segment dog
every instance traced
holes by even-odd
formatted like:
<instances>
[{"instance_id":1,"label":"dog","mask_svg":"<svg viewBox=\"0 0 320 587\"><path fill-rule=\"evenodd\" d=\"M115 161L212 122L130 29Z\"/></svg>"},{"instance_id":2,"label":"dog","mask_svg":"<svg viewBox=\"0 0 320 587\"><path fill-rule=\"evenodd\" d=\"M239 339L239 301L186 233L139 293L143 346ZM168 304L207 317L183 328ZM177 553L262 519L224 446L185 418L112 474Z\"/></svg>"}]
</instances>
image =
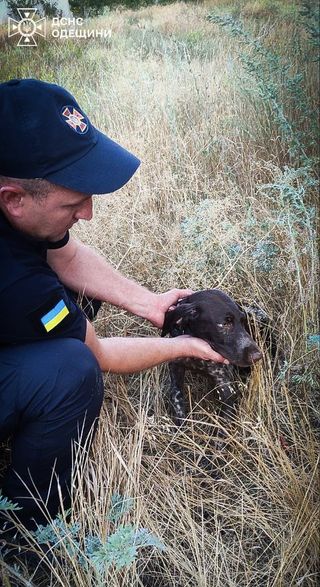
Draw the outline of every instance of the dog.
<instances>
[{"instance_id":1,"label":"dog","mask_svg":"<svg viewBox=\"0 0 320 587\"><path fill-rule=\"evenodd\" d=\"M219 415L226 419L230 419L234 417L239 396L239 387L236 379L246 380L254 364L262 358L262 352L250 333L249 319L253 317L261 328L267 328L269 321L267 316L261 309L253 307L242 307L238 304L225 293L217 289L209 289L197 292L179 301L176 307L166 313L161 336L169 335L175 337L184 334L195 336L204 340L217 352L230 361L229 365L193 358L182 358L169 363L170 376L171 380L170 401L174 423L181 426L187 415L183 391L184 378L186 369L191 369L203 374L211 379L213 389L220 408Z\"/></svg>"}]
</instances>

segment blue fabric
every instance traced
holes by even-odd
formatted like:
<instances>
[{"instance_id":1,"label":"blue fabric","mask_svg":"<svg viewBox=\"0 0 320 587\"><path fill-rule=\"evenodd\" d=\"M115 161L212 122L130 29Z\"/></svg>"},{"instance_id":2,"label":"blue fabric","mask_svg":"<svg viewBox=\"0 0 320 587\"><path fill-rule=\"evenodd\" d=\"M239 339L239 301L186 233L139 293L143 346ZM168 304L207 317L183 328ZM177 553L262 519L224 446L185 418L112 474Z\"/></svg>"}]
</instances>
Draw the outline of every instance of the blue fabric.
<instances>
[{"instance_id":1,"label":"blue fabric","mask_svg":"<svg viewBox=\"0 0 320 587\"><path fill-rule=\"evenodd\" d=\"M50 243L33 239L14 229L0 211L0 256L1 260L0 269L0 345L19 344L55 338L75 338L84 341L86 332L86 318L67 288L60 282L56 274L47 263L46 256ZM70 313L54 328L48 332L41 319L49 312L62 300ZM68 240L66 237L60 242L60 246L64 246ZM56 249L59 243L54 243Z\"/></svg>"},{"instance_id":2,"label":"blue fabric","mask_svg":"<svg viewBox=\"0 0 320 587\"><path fill-rule=\"evenodd\" d=\"M47 505L47 510L51 517L55 517L59 509L59 498L56 478L52 474L53 470L58 476L65 503L65 507L69 507L69 494L71 470L71 441L79 439L79 430L82 431L81 443L85 440L100 411L103 395L103 383L100 369L94 356L85 344L78 340L66 338L22 345L11 346L0 348L0 441L12 436L12 464L2 483L3 494L24 508L17 513L21 521L30 529L34 529L36 523L46 524L47 520L23 483L23 480Z\"/></svg>"}]
</instances>

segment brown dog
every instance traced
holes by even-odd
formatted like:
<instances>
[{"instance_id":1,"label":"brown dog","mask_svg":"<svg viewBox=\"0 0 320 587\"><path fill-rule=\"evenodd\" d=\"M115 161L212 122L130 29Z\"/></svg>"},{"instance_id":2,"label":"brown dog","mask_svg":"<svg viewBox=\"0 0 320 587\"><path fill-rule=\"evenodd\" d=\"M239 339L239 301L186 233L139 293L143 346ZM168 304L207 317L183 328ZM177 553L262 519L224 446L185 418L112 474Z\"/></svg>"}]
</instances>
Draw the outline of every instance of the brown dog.
<instances>
[{"instance_id":1,"label":"brown dog","mask_svg":"<svg viewBox=\"0 0 320 587\"><path fill-rule=\"evenodd\" d=\"M175 423L181 424L186 417L186 412L183 391L185 369L192 369L201 372L212 379L212 384L221 407L220 414L226 417L233 417L238 396L238 389L235 379L236 372L246 376L250 372L250 368L254 363L262 358L262 353L258 346L249 333L248 314L255 314L259 323L262 315L264 322L267 317L260 309L251 308L245 313L238 304L223 292L217 289L198 291L180 301L175 309L167 312L162 332L162 336L169 334L173 336L188 334L205 340L212 348L230 361L230 365L226 365L192 358L179 359L169 364L171 379L170 399Z\"/></svg>"}]
</instances>

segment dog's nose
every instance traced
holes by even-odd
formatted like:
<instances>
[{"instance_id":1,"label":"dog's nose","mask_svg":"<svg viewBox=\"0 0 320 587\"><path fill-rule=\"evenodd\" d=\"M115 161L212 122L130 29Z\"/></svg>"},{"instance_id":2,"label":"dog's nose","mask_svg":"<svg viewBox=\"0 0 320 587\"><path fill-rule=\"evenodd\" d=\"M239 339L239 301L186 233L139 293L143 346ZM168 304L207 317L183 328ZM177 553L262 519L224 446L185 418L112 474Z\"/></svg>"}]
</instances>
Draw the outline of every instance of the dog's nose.
<instances>
[{"instance_id":1,"label":"dog's nose","mask_svg":"<svg viewBox=\"0 0 320 587\"><path fill-rule=\"evenodd\" d=\"M262 358L262 354L260 350L256 349L258 350L254 350L250 353L249 354L249 360L253 363L257 362L258 361Z\"/></svg>"}]
</instances>

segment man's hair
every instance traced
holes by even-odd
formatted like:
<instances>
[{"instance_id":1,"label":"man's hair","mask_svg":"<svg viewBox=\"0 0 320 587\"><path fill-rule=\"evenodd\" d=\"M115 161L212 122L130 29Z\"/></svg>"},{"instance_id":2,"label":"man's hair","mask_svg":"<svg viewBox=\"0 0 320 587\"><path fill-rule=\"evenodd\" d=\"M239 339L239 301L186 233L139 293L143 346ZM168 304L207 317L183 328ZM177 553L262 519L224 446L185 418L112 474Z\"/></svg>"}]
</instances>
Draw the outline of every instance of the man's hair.
<instances>
[{"instance_id":1,"label":"man's hair","mask_svg":"<svg viewBox=\"0 0 320 587\"><path fill-rule=\"evenodd\" d=\"M44 179L39 178L33 179L25 179L8 177L0 175L0 188L6 185L18 185L22 188L29 194L33 197L39 199L47 196L48 192L54 188L54 185Z\"/></svg>"}]
</instances>

